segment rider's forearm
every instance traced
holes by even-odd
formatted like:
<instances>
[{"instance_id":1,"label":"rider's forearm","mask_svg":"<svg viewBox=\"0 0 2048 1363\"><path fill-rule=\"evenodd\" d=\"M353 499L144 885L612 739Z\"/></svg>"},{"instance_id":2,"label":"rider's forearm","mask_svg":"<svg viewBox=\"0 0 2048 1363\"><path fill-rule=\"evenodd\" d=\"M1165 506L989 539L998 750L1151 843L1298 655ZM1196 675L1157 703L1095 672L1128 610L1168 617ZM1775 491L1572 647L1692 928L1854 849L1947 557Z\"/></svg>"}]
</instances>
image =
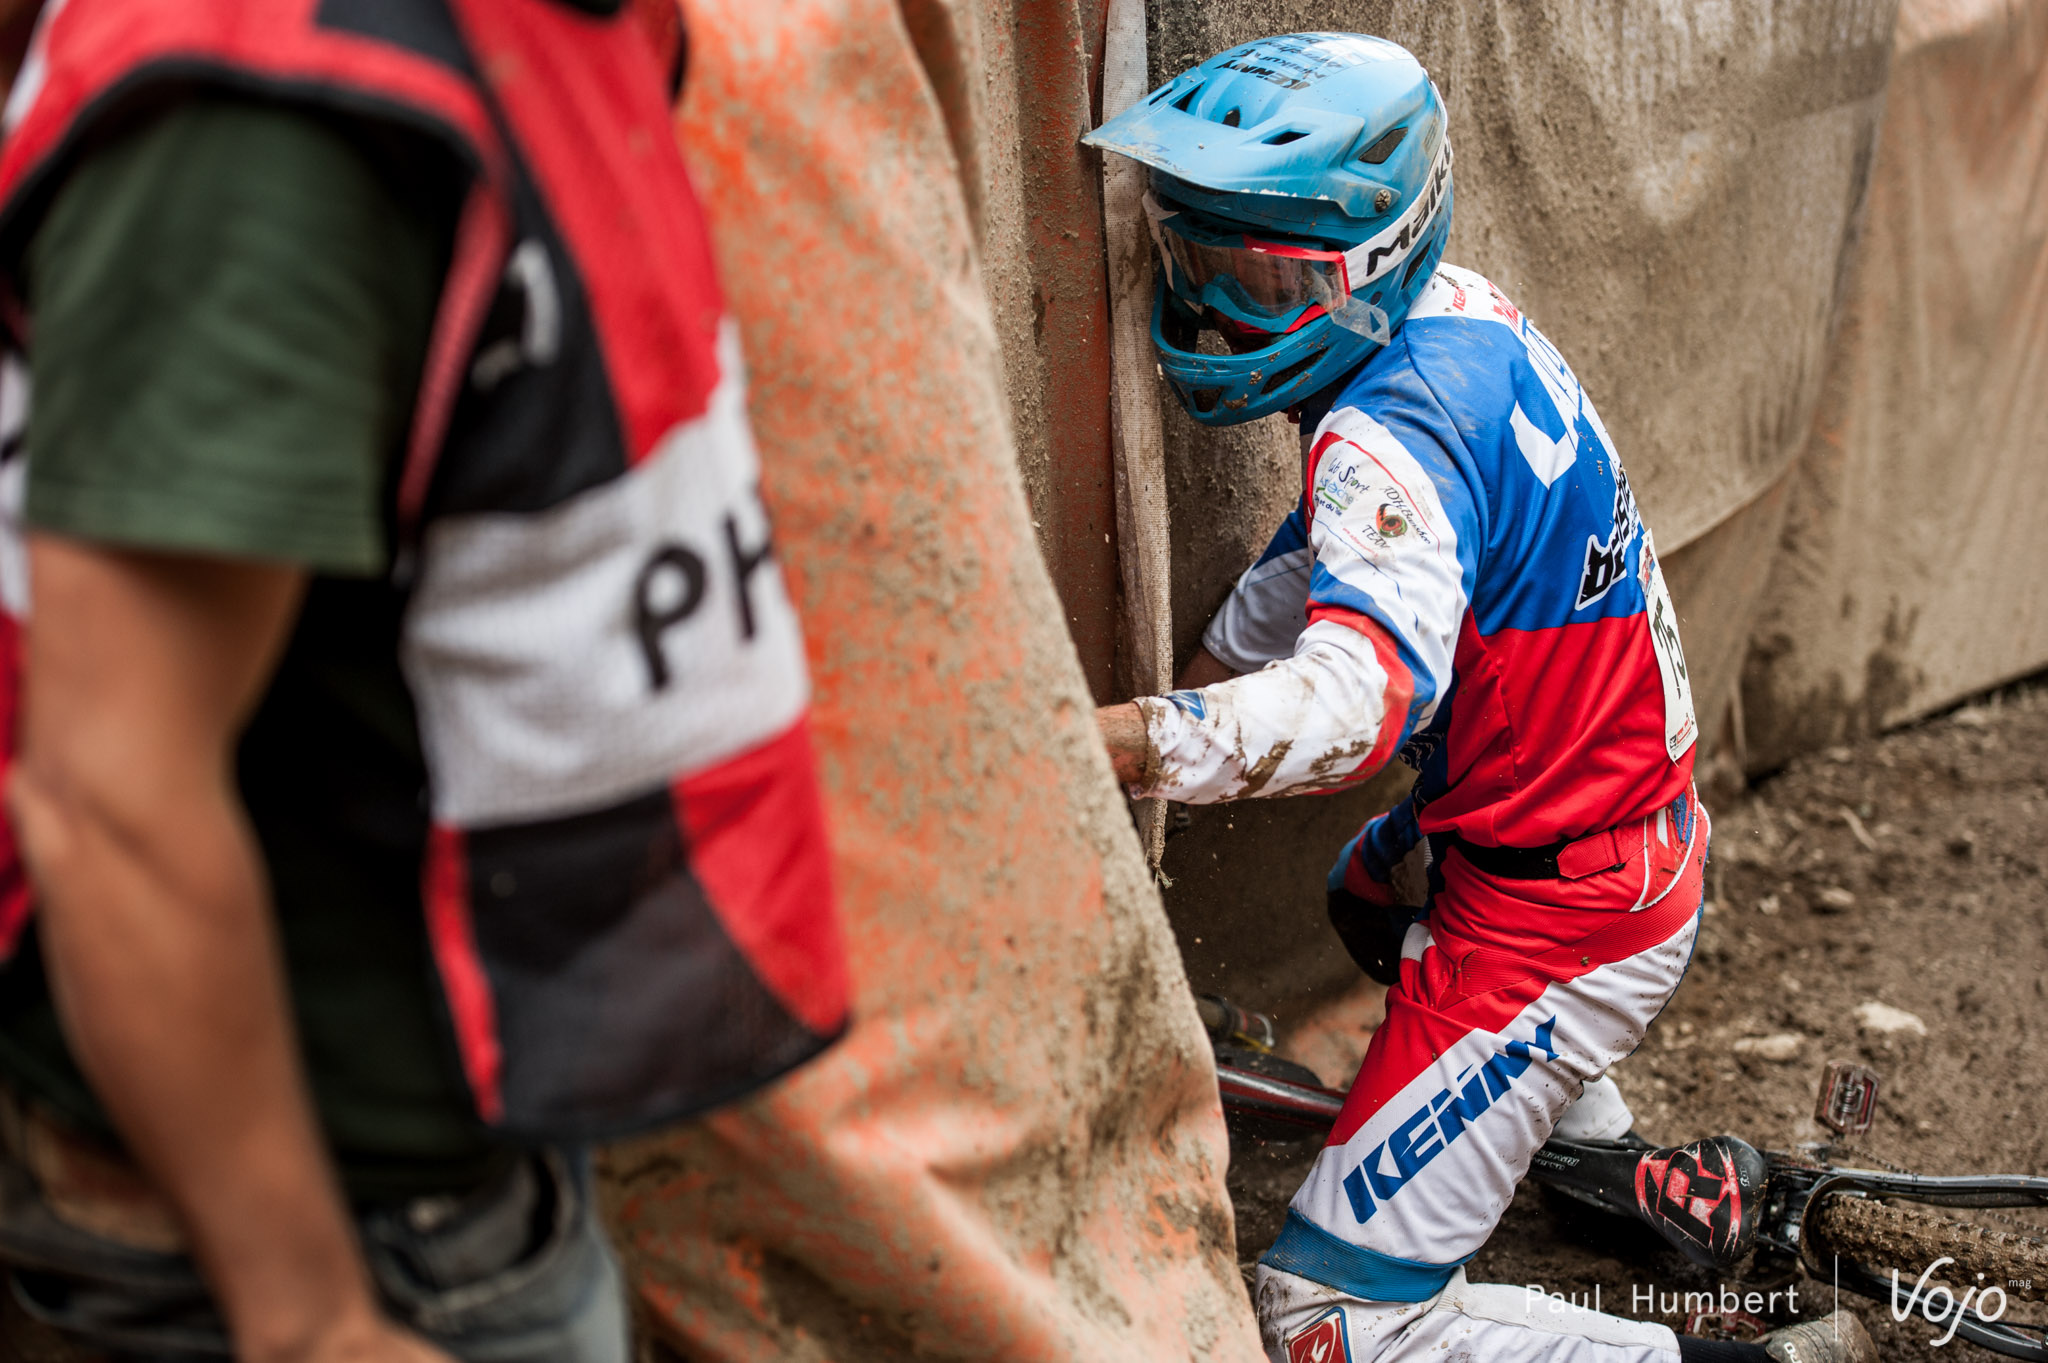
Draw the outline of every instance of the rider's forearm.
<instances>
[{"instance_id":1,"label":"rider's forearm","mask_svg":"<svg viewBox=\"0 0 2048 1363\"><path fill-rule=\"evenodd\" d=\"M1128 703L1098 708L1098 725L1118 782L1128 788L1142 788L1151 780L1150 773L1156 768L1157 754L1150 740L1145 714L1137 703ZM1183 669L1177 683L1180 689L1196 689L1237 676L1236 672L1216 658L1205 646L1199 648Z\"/></svg>"},{"instance_id":2,"label":"rider's forearm","mask_svg":"<svg viewBox=\"0 0 2048 1363\"><path fill-rule=\"evenodd\" d=\"M177 1208L248 1358L290 1357L372 1307L361 1265L299 1081L264 890L249 841L221 790L196 791L152 826L129 827L59 780L29 766L14 781L13 806L42 894L43 943L68 1036L83 1067L139 1160Z\"/></svg>"},{"instance_id":3,"label":"rider's forearm","mask_svg":"<svg viewBox=\"0 0 2048 1363\"><path fill-rule=\"evenodd\" d=\"M1333 786L1371 774L1391 755L1382 723L1392 723L1396 735L1405 717L1406 695L1396 686L1366 637L1341 624L1312 625L1294 655L1248 675L1212 684L1177 698L1143 698L1136 703L1146 723L1147 746L1156 764L1140 792L1186 802L1204 803Z\"/></svg>"},{"instance_id":4,"label":"rider's forearm","mask_svg":"<svg viewBox=\"0 0 2048 1363\"><path fill-rule=\"evenodd\" d=\"M1097 712L1099 730L1119 784L1129 789L1144 785L1155 762L1143 714L1136 703L1129 702L1118 705L1100 707Z\"/></svg>"}]
</instances>

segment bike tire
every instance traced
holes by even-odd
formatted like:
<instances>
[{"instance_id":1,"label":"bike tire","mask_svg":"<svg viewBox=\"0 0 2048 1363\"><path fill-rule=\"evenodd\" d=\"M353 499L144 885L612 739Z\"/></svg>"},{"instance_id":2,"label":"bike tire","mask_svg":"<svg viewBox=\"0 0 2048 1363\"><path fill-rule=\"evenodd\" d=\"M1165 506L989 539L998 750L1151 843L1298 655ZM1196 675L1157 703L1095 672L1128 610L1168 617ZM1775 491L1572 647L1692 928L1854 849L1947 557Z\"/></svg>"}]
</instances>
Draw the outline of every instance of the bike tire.
<instances>
[{"instance_id":1,"label":"bike tire","mask_svg":"<svg viewBox=\"0 0 2048 1363\"><path fill-rule=\"evenodd\" d=\"M1882 1278L1896 1268L1907 1286L1944 1256L1954 1262L1929 1282L1945 1281L1953 1287L1997 1285L2010 1301L2048 1301L2048 1239L2021 1231L1962 1221L1928 1208L1888 1203L1864 1196L1828 1195L1806 1213L1804 1234L1809 1248L1853 1262Z\"/></svg>"}]
</instances>

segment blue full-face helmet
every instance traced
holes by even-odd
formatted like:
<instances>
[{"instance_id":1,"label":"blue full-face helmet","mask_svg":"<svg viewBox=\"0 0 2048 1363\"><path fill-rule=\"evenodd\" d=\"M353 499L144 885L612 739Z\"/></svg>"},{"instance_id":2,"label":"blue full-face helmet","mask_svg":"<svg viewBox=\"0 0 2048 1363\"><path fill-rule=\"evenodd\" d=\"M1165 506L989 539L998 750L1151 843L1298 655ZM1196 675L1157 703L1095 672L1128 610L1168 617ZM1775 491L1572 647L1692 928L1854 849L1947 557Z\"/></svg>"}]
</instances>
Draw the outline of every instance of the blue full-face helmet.
<instances>
[{"instance_id":1,"label":"blue full-face helmet","mask_svg":"<svg viewBox=\"0 0 2048 1363\"><path fill-rule=\"evenodd\" d=\"M1442 100L1421 65L1402 47L1381 39L1351 34L1305 33L1263 39L1225 51L1188 70L1082 140L1089 145L1134 158L1151 169L1145 207L1161 264L1152 327L1162 370L1195 420L1215 426L1241 423L1293 406L1333 382L1390 340L1442 255L1452 209L1451 155ZM1202 331L1216 331L1233 354L1204 353Z\"/></svg>"}]
</instances>

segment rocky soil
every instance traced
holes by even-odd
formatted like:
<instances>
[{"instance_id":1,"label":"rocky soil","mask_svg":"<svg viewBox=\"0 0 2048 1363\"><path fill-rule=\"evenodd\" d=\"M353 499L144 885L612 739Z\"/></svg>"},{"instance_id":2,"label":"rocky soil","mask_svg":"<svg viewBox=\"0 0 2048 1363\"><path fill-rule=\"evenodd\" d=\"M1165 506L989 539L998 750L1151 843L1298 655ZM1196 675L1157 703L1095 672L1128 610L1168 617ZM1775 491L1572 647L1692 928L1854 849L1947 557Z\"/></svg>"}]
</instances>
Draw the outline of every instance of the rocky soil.
<instances>
[{"instance_id":1,"label":"rocky soil","mask_svg":"<svg viewBox=\"0 0 2048 1363\"><path fill-rule=\"evenodd\" d=\"M1823 1136L1812 1116L1816 1083L1826 1060L1858 1061L1878 1069L1884 1083L1876 1126L1845 1152L1857 1162L1941 1173L2006 1172L2048 1175L2048 876L2048 688L2021 686L1909 729L1810 756L1716 807L1707 917L1691 973L1640 1051L1614 1070L1646 1137L1668 1143L1725 1130L1779 1150ZM1659 1309L1671 1293L1714 1288L1716 1280L1649 1238L1581 1224L1527 1185L1469 1271L1474 1280L1538 1285L1620 1313L1685 1327L1681 1312ZM1275 1234L1287 1200L1315 1151L1311 1144L1240 1150L1231 1178L1246 1266ZM1379 1010L1370 986L1303 1022L1283 1044L1332 1083L1346 1081ZM1884 1304L1849 1297L1888 1358L1978 1363L1997 1357L1958 1341L1936 1348L1920 1322L1895 1323ZM1773 1319L1823 1314L1834 1304L1828 1283L1800 1281L1795 1314L1779 1296ZM2038 1291L2034 1303L2015 1302L2008 1319L2042 1319ZM1743 1292L1787 1286L1735 1277L1727 1285ZM2022 1214L2030 1234L2048 1235L2048 1219Z\"/></svg>"}]
</instances>

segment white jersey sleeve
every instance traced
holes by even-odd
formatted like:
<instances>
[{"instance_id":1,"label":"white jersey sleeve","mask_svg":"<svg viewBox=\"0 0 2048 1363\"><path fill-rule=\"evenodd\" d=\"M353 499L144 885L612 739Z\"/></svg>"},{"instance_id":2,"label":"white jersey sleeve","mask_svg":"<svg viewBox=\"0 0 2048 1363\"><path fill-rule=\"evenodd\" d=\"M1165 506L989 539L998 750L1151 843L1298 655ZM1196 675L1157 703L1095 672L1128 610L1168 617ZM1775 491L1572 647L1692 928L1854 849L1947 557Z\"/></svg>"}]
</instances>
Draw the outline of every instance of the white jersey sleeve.
<instances>
[{"instance_id":1,"label":"white jersey sleeve","mask_svg":"<svg viewBox=\"0 0 2048 1363\"><path fill-rule=\"evenodd\" d=\"M1458 632L1469 601L1478 537L1474 499L1456 462L1420 428L1403 424L1406 438L1354 407L1338 407L1324 420L1315 442L1299 547L1288 542L1293 518L1244 578L1205 636L1205 644L1227 665L1259 669L1214 686L1141 701L1157 771L1143 792L1195 804L1340 786L1376 772L1415 728L1427 723L1450 685ZM1277 651L1279 631L1291 625L1296 631L1284 655Z\"/></svg>"}]
</instances>

